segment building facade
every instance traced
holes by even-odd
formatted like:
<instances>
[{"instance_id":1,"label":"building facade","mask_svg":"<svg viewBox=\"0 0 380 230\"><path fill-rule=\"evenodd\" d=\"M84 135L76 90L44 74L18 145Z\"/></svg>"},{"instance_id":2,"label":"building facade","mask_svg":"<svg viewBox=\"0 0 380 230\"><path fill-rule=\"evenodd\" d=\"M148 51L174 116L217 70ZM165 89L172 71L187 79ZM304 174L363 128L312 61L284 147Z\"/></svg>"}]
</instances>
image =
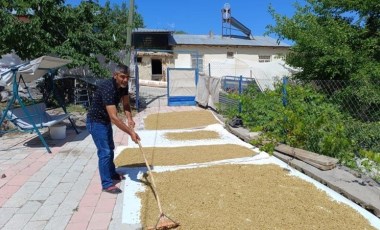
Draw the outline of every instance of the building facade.
<instances>
[{"instance_id":1,"label":"building facade","mask_svg":"<svg viewBox=\"0 0 380 230\"><path fill-rule=\"evenodd\" d=\"M278 43L274 38L262 36L226 36L209 34L205 35L176 34L171 31L163 30L137 29L133 31L132 40L132 44L134 48L134 61L137 65L139 70L139 79L143 80L166 81L167 68L197 68L198 73L215 77L221 77L227 75L244 75L244 77L254 77L255 66L261 63L276 62L285 58L291 46L282 42Z\"/></svg>"}]
</instances>

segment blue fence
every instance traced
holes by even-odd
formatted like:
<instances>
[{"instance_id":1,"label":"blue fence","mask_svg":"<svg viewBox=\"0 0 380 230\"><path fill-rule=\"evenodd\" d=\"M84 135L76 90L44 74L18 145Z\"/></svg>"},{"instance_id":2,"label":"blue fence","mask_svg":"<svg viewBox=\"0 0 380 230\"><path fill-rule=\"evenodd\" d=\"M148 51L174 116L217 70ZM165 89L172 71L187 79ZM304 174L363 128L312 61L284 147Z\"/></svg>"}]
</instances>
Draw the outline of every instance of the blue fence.
<instances>
[{"instance_id":1,"label":"blue fence","mask_svg":"<svg viewBox=\"0 0 380 230\"><path fill-rule=\"evenodd\" d=\"M224 76L221 80L221 90L222 90L219 95L219 98L220 110L225 111L229 109L233 109L233 110L237 109L238 112L241 113L241 104L239 100L234 99L230 96L228 95L232 94L236 94L241 95L248 86L254 84L256 85L258 90L260 90L260 88L255 79L251 78L247 78L242 76Z\"/></svg>"}]
</instances>

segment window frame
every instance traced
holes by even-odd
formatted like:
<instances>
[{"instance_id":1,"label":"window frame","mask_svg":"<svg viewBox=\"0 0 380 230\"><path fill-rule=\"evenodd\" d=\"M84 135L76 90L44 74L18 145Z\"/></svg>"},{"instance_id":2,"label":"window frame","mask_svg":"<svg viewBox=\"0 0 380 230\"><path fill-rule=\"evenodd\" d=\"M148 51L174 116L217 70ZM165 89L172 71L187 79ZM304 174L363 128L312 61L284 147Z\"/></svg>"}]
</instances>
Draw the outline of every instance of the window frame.
<instances>
[{"instance_id":1,"label":"window frame","mask_svg":"<svg viewBox=\"0 0 380 230\"><path fill-rule=\"evenodd\" d=\"M200 73L204 73L204 66L203 68L204 59L203 61L204 56L203 54L199 54L191 53L191 67L193 68L197 68L196 64L197 62L197 58L198 60L198 72Z\"/></svg>"}]
</instances>

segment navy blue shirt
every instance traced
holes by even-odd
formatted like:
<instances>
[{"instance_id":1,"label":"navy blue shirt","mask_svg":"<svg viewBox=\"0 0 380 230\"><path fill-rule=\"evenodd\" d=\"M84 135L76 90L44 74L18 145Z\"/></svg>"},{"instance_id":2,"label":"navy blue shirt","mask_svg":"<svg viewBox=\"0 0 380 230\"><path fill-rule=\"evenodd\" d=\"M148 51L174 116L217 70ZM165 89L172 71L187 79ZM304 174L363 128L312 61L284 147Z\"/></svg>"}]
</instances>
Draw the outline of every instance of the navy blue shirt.
<instances>
[{"instance_id":1,"label":"navy blue shirt","mask_svg":"<svg viewBox=\"0 0 380 230\"><path fill-rule=\"evenodd\" d=\"M94 94L90 108L87 115L87 119L93 121L107 124L111 122L108 114L106 108L107 105L113 105L117 106L120 102L120 100L123 96L128 95L128 87L124 88L117 88L116 80L113 77L112 79L108 79L99 84Z\"/></svg>"}]
</instances>

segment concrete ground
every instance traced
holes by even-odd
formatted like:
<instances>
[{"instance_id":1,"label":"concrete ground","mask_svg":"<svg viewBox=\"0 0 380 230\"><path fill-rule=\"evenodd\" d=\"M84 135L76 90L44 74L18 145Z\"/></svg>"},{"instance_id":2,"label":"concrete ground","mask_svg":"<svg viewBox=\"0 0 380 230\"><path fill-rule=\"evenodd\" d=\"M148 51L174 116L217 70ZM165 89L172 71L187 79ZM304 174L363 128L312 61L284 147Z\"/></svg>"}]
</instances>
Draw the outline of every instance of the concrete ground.
<instances>
[{"instance_id":1,"label":"concrete ground","mask_svg":"<svg viewBox=\"0 0 380 230\"><path fill-rule=\"evenodd\" d=\"M76 134L73 129L68 128L65 140L52 140L46 129L44 135L53 153L48 153L35 134L9 134L0 136L0 229L7 229L120 229L129 229L122 223L123 201L123 194L115 195L102 192L98 170L96 148L85 127L81 126L81 134ZM194 107L170 107L163 105L161 100L155 100L161 104L157 107L150 101L151 105L135 116L136 130L143 130L143 118L152 113L191 110L200 108ZM370 190L374 197L373 202L380 204L380 191L377 185L363 187L360 193L364 196L368 195ZM128 145L128 136L114 127L114 138L116 146L123 145ZM116 186L124 187L124 180ZM353 179L348 179L348 183L354 184ZM343 178L338 181L342 183Z\"/></svg>"},{"instance_id":2,"label":"concrete ground","mask_svg":"<svg viewBox=\"0 0 380 230\"><path fill-rule=\"evenodd\" d=\"M121 220L123 200L123 194L115 195L102 192L97 164L96 148L90 136L84 126L81 126L79 135L69 126L66 132L66 138L62 140L51 140L48 130L41 130L53 153L49 154L36 134L12 133L0 136L0 229L76 229L125 229ZM193 109L197 107L171 107L164 106L148 108L135 116L136 130L142 129L143 118L151 113L177 111ZM128 136L115 127L114 132L115 146L128 145ZM122 181L119 187L124 187L124 181Z\"/></svg>"}]
</instances>

